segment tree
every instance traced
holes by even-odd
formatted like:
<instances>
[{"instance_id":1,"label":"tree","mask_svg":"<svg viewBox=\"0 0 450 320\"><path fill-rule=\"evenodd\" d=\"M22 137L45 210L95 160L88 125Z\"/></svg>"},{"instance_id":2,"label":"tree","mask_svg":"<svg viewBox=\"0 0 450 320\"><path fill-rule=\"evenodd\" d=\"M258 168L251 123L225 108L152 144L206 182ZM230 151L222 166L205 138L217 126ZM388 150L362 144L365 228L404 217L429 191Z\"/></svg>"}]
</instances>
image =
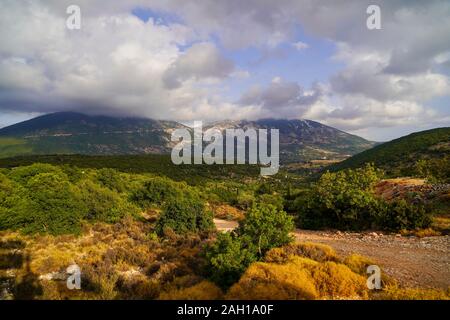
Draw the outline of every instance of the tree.
<instances>
[{"instance_id":1,"label":"tree","mask_svg":"<svg viewBox=\"0 0 450 320\"><path fill-rule=\"evenodd\" d=\"M256 203L247 213L236 232L219 234L217 240L210 246L206 248L207 269L210 275L210 279L223 288L227 288L239 279L242 274L251 263L260 259L264 256L265 252L272 248L284 245L292 241L292 238L289 233L293 230L294 226L292 219L287 213L270 204L260 203Z\"/></svg>"},{"instance_id":2,"label":"tree","mask_svg":"<svg viewBox=\"0 0 450 320\"><path fill-rule=\"evenodd\" d=\"M307 195L303 195L295 201L299 215L299 221L300 227L314 229L327 228L348 229L359 230L373 228L396 230L400 228L412 228L425 226L430 223L426 212L419 206L413 206L401 201L396 201L389 203L375 195L373 188L381 176L381 172L369 164L362 168L353 170L349 169L333 173L328 172L322 175L318 182Z\"/></svg>"},{"instance_id":3,"label":"tree","mask_svg":"<svg viewBox=\"0 0 450 320\"><path fill-rule=\"evenodd\" d=\"M405 229L409 230L419 228L424 228L429 227L431 223L431 219L429 215L425 211L424 207L420 204L409 204L404 199L387 204L386 205L384 211L380 218L379 224L384 228L390 230L396 230Z\"/></svg>"},{"instance_id":4,"label":"tree","mask_svg":"<svg viewBox=\"0 0 450 320\"><path fill-rule=\"evenodd\" d=\"M86 209L84 205L80 200L75 189L69 183L66 175L54 173L41 173L32 177L26 184L22 192L21 196L25 200L12 209L17 215L15 222L15 228L20 228L26 233L49 233L55 235L70 233L78 234L81 230L81 218L84 216Z\"/></svg>"},{"instance_id":5,"label":"tree","mask_svg":"<svg viewBox=\"0 0 450 320\"><path fill-rule=\"evenodd\" d=\"M205 210L203 202L195 196L189 195L185 195L171 200L165 205L156 225L156 231L159 235L163 235L166 228L169 228L179 234L193 233L206 231L210 231L214 229L213 216L211 212Z\"/></svg>"},{"instance_id":6,"label":"tree","mask_svg":"<svg viewBox=\"0 0 450 320\"><path fill-rule=\"evenodd\" d=\"M226 232L228 233L219 233L215 242L206 248L205 255L207 262L207 271L209 274L210 279L223 288L227 288L237 281L249 265L253 262L257 260L256 251L249 238L236 236L238 234Z\"/></svg>"},{"instance_id":7,"label":"tree","mask_svg":"<svg viewBox=\"0 0 450 320\"><path fill-rule=\"evenodd\" d=\"M138 205L144 209L156 205L162 205L180 197L185 193L189 193L190 191L187 185L181 183L177 183L169 179L157 177L153 179L146 181L142 187L132 193L131 200L138 204Z\"/></svg>"},{"instance_id":8,"label":"tree","mask_svg":"<svg viewBox=\"0 0 450 320\"><path fill-rule=\"evenodd\" d=\"M85 179L80 181L77 185L81 199L86 207L87 211L85 216L88 220L105 222L110 223L115 223L127 215L138 214L138 208L121 197L117 192L95 183L90 180Z\"/></svg>"},{"instance_id":9,"label":"tree","mask_svg":"<svg viewBox=\"0 0 450 320\"><path fill-rule=\"evenodd\" d=\"M249 238L252 243L257 247L258 255L261 256L268 250L272 248L284 245L292 241L292 239L289 233L294 229L294 224L292 218L283 211L273 205L269 204L256 203L247 213L238 230L238 234Z\"/></svg>"}]
</instances>

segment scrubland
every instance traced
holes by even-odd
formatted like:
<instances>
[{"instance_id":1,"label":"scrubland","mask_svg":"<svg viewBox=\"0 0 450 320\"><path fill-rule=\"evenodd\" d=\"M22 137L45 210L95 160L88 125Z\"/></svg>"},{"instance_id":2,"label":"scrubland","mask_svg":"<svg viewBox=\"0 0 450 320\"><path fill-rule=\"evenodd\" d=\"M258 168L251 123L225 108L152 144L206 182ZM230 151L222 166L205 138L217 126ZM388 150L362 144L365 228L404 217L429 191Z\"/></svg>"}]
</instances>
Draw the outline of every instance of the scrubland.
<instances>
[{"instance_id":1,"label":"scrubland","mask_svg":"<svg viewBox=\"0 0 450 320\"><path fill-rule=\"evenodd\" d=\"M237 178L206 178L189 182L177 180L151 172L131 173L108 169L81 168L67 165L35 164L0 170L0 299L449 299L449 292L444 289L407 288L395 278L382 274L382 290L368 290L366 266L379 263L361 255L337 253L333 248L322 244L295 241L292 232L295 228L308 229L371 230L388 233L445 234L446 204L443 195L419 200L414 196L384 198L375 191L382 178L382 172L374 167L323 174L320 179L310 182L303 178L282 173L270 179L255 177ZM69 290L66 285L66 267L76 263L81 268L82 290ZM238 228L228 232L218 232L213 222L214 217L239 222ZM437 206L440 210L438 217L432 213Z\"/></svg>"}]
</instances>

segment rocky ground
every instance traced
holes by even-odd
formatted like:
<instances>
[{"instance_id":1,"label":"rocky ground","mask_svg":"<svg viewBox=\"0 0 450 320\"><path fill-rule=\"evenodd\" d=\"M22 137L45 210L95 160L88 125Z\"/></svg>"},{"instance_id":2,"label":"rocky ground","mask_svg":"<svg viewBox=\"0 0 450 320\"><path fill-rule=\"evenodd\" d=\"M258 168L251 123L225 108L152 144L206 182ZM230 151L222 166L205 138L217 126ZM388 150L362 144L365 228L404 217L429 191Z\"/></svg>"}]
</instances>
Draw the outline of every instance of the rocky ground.
<instances>
[{"instance_id":1,"label":"rocky ground","mask_svg":"<svg viewBox=\"0 0 450 320\"><path fill-rule=\"evenodd\" d=\"M321 243L329 245L335 249L338 253L346 255L352 253L356 253L370 257L377 262L385 273L398 280L402 286L415 287L441 288L446 289L450 286L450 236L439 236L422 238L412 237L406 237L399 235L388 235L377 233L365 233L327 232L303 230L298 230L294 233L297 241L308 241Z\"/></svg>"},{"instance_id":2,"label":"rocky ground","mask_svg":"<svg viewBox=\"0 0 450 320\"><path fill-rule=\"evenodd\" d=\"M306 241L327 244L334 248L340 254L345 255L356 253L372 258L382 269L385 273L398 280L401 285L407 287L438 288L447 289L450 285L450 236L440 236L420 238L413 236L409 237L393 234L385 234L372 232L356 233L352 232L295 230L295 237L297 241ZM236 227L237 222L215 219L216 224L219 230L228 231Z\"/></svg>"}]
</instances>

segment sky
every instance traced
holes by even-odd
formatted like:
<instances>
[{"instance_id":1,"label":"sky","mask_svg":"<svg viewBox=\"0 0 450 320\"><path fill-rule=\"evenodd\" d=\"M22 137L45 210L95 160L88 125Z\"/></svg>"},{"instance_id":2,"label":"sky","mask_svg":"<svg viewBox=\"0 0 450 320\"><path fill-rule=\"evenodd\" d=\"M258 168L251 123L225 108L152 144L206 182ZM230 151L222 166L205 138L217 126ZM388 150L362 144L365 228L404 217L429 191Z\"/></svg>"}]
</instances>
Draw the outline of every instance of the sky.
<instances>
[{"instance_id":1,"label":"sky","mask_svg":"<svg viewBox=\"0 0 450 320\"><path fill-rule=\"evenodd\" d=\"M75 111L84 113L175 120L184 122L272 118L305 119L314 120L374 141L385 141L417 131L450 125L450 1L435 1L391 0L387 1L261 0L110 0L106 2L98 0L0 0L0 127L50 112ZM368 30L366 8L373 3L380 6L381 29ZM65 24L69 16L66 11L69 5L79 5L81 13L81 29L70 30Z\"/></svg>"}]
</instances>

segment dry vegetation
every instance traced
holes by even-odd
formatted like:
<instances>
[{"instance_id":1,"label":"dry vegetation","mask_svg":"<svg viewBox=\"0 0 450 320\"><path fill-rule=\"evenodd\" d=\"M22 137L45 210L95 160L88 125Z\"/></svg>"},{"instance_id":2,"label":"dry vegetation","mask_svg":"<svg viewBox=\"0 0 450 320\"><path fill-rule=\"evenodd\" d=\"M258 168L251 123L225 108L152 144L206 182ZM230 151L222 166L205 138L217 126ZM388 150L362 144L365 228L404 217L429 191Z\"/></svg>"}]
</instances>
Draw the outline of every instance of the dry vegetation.
<instances>
[{"instance_id":1,"label":"dry vegetation","mask_svg":"<svg viewBox=\"0 0 450 320\"><path fill-rule=\"evenodd\" d=\"M262 261L251 264L237 283L225 291L206 279L201 272L205 261L200 249L211 240L192 235L182 237L172 234L165 240L155 238L147 224L126 217L122 222L111 225L100 223L84 226L83 236L28 236L13 232L0 233L1 254L0 277L9 280L8 294L1 298L32 299L222 299L421 299L449 299L449 293L441 290L428 290L399 288L395 281L383 276L384 291L371 292L366 285L366 267L374 262L362 256L356 255L341 257L329 246L311 243L296 243L269 250ZM78 264L82 271L82 290L67 290L63 271L72 263ZM9 261L5 260L7 251ZM4 268L6 262L10 268Z\"/></svg>"},{"instance_id":2,"label":"dry vegetation","mask_svg":"<svg viewBox=\"0 0 450 320\"><path fill-rule=\"evenodd\" d=\"M158 241L152 234L148 225L129 218L113 225L99 223L92 225L84 225L83 236L28 236L10 232L0 232L0 243L2 247L2 257L6 257L5 252L12 251L10 244L18 244L9 260L3 262L10 265L2 275L4 279L9 279L9 298L68 299L156 299L167 290L174 290L172 282L181 277L191 277L184 285L194 286L202 282L202 277L192 277L198 273L198 268L202 263L200 253L204 240L196 236L182 237L172 234L170 240ZM64 272L67 267L75 263L81 267L83 290L67 290L64 279ZM13 264L13 257L20 263ZM24 290L17 290L24 286Z\"/></svg>"},{"instance_id":3,"label":"dry vegetation","mask_svg":"<svg viewBox=\"0 0 450 320\"><path fill-rule=\"evenodd\" d=\"M329 246L312 243L293 243L290 234L294 229L294 217L301 226L318 224L320 228L363 229L375 226L396 230L406 226L404 233L427 236L437 234L437 227L448 228L448 217L442 216L429 228L428 214L405 201L396 206L378 199L371 189L379 181L377 169L369 166L364 169L333 174L324 174L317 184L303 192L280 180L240 183L225 181L195 186L152 175L126 174L107 169L88 170L39 164L0 172L0 299L449 299L449 291L400 288L395 281L383 275L383 291L371 292L366 285L366 266L377 263L359 255L340 256ZM65 268L76 263L82 271L82 290L67 290ZM216 233L212 216L231 221L239 221L239 227L229 233ZM396 215L391 215L391 209L396 209ZM367 217L372 223L366 225Z\"/></svg>"}]
</instances>

